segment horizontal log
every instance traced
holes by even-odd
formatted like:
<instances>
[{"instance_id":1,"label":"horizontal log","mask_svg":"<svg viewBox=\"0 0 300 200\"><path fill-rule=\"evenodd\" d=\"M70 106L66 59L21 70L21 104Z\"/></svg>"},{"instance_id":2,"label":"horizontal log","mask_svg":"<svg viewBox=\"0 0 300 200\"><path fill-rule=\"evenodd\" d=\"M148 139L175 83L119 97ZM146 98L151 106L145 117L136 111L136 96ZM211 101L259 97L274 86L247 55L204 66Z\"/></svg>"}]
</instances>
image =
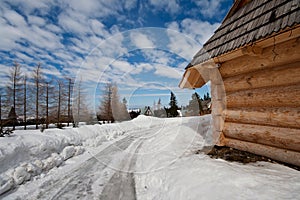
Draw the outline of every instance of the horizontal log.
<instances>
[{"instance_id":1,"label":"horizontal log","mask_svg":"<svg viewBox=\"0 0 300 200\"><path fill-rule=\"evenodd\" d=\"M295 151L287 150L260 144L243 141L238 140L234 139L226 138L224 140L226 146L256 154L271 158L275 160L291 164L298 166L300 166L300 153Z\"/></svg>"},{"instance_id":2,"label":"horizontal log","mask_svg":"<svg viewBox=\"0 0 300 200\"><path fill-rule=\"evenodd\" d=\"M261 54L256 56L250 55L244 55L225 62L221 63L220 72L223 78L248 73L259 70L273 67L278 66L289 63L292 63L300 61L300 41L299 37L294 39L275 45L275 47L271 46L264 49Z\"/></svg>"},{"instance_id":3,"label":"horizontal log","mask_svg":"<svg viewBox=\"0 0 300 200\"><path fill-rule=\"evenodd\" d=\"M274 86L272 87L288 85L300 84L300 61L295 63L289 64L279 67L269 69L261 70L254 72L246 74L242 74L237 76L231 77L224 79L224 84L226 92L240 91L241 90L251 89Z\"/></svg>"},{"instance_id":4,"label":"horizontal log","mask_svg":"<svg viewBox=\"0 0 300 200\"><path fill-rule=\"evenodd\" d=\"M292 108L296 107L300 107L300 84L296 84L298 85L276 87L272 88L261 88L255 89L236 92L231 93L227 94L226 98L227 102L227 108L248 107L292 107Z\"/></svg>"},{"instance_id":5,"label":"horizontal log","mask_svg":"<svg viewBox=\"0 0 300 200\"><path fill-rule=\"evenodd\" d=\"M234 109L230 109L226 110L225 114L226 122L237 122L250 124L265 125L281 127L294 128L300 128L300 107L295 107L297 108L248 108Z\"/></svg>"},{"instance_id":6,"label":"horizontal log","mask_svg":"<svg viewBox=\"0 0 300 200\"><path fill-rule=\"evenodd\" d=\"M232 123L226 122L224 126L223 132L226 138L227 137L245 141L276 147L284 149L294 150L295 151L300 152L300 129L284 128L268 126L264 126L247 124Z\"/></svg>"}]
</instances>

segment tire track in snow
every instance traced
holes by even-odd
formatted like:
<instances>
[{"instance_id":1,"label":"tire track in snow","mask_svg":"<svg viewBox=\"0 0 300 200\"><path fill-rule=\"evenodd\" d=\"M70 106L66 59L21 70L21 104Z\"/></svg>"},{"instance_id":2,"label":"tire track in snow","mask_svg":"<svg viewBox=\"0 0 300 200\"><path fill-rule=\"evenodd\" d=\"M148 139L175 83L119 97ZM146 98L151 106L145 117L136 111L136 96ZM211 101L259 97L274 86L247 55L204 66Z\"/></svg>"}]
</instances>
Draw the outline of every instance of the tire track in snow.
<instances>
[{"instance_id":1,"label":"tire track in snow","mask_svg":"<svg viewBox=\"0 0 300 200\"><path fill-rule=\"evenodd\" d=\"M139 139L133 146L130 151L132 155L128 160L127 158L127 162L123 162L122 171L120 170L115 172L115 173L106 185L102 192L101 196L100 197L101 200L115 200L119 199L126 200L135 200L136 198L136 194L134 176L134 168L137 157L136 153L137 153L142 144L143 140L144 139Z\"/></svg>"},{"instance_id":2,"label":"tire track in snow","mask_svg":"<svg viewBox=\"0 0 300 200\"><path fill-rule=\"evenodd\" d=\"M96 181L98 177L95 176L95 172L102 172L106 168L110 166L106 165L112 160L114 155L127 149L134 140L136 140L136 137L130 135L112 144L85 162L77 168L58 180L45 183L40 187L38 192L34 195L36 199L72 199L76 198L81 199L90 199L94 197L99 196L99 194L94 194L91 187L94 181ZM33 197L31 196L26 199L32 199Z\"/></svg>"}]
</instances>

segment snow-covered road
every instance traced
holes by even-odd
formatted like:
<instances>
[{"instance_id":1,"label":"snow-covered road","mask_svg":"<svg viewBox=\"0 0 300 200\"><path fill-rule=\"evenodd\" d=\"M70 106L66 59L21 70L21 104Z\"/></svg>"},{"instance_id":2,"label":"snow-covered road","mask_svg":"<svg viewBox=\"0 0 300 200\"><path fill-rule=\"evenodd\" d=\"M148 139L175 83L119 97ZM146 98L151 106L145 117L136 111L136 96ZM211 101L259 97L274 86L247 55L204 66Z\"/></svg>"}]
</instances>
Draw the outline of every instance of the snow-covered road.
<instances>
[{"instance_id":1,"label":"snow-covered road","mask_svg":"<svg viewBox=\"0 0 300 200\"><path fill-rule=\"evenodd\" d=\"M132 151L135 151L136 147L133 143L139 141L138 138L132 136L128 136L112 144L69 172L63 176L57 177L59 178L48 183L43 183L38 187L37 192L30 194L27 199L33 199L31 198L42 199L96 199L100 197L103 199L135 199L135 192L133 178L131 174L123 173L118 170L117 169L107 183L100 183L104 185L103 191L94 191L92 187L94 183L106 176L108 176L106 168L112 168L108 163L116 162L115 157L118 157L119 163L112 164L121 167L118 169L126 171L131 162L134 162L134 158L120 157L120 154L130 146Z\"/></svg>"},{"instance_id":2,"label":"snow-covered road","mask_svg":"<svg viewBox=\"0 0 300 200\"><path fill-rule=\"evenodd\" d=\"M82 199L120 199L129 200L136 199L135 185L133 172L135 171L135 163L138 155L138 151L147 135L152 134L161 129L161 127L153 127L139 131L133 131L129 132L119 140L113 142L103 149L103 148L98 151L90 152L81 156L90 156L82 162L72 163L76 166L69 170L70 166L62 167L62 169L56 169L51 173L40 179L28 182L16 190L10 192L2 197L9 199Z\"/></svg>"},{"instance_id":3,"label":"snow-covered road","mask_svg":"<svg viewBox=\"0 0 300 200\"><path fill-rule=\"evenodd\" d=\"M245 165L238 163L232 163L218 159L212 159L204 154L196 154L194 153L212 140L209 138L210 116L184 118L162 119L140 116L137 120L116 124L85 126L75 130L51 131L45 134L34 133L26 135L22 132L16 134L15 138L7 138L0 141L0 160L9 161L9 165L0 165L0 190L4 191L0 197L0 199L92 199L115 199L130 200L177 199L181 200L208 199L299 199L300 193L300 172L278 164L261 162ZM13 150L1 149L1 143L19 147ZM86 149L83 154L75 154L80 147ZM18 149L20 155L14 160L10 160ZM39 169L39 163L36 159L42 163L39 170L33 170L33 166ZM21 152L19 146L30 151ZM22 143L17 141L20 136ZM38 140L40 144L36 145Z\"/></svg>"}]
</instances>

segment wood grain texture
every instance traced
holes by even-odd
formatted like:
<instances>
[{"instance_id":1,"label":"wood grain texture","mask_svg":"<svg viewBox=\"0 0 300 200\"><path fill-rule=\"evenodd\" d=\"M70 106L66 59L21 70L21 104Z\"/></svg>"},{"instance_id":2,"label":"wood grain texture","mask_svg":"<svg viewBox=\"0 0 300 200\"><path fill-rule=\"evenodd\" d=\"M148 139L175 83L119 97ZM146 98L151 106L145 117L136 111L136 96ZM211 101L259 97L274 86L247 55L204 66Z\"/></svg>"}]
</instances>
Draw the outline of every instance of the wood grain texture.
<instances>
[{"instance_id":1,"label":"wood grain texture","mask_svg":"<svg viewBox=\"0 0 300 200\"><path fill-rule=\"evenodd\" d=\"M298 166L300 166L300 154L299 152L283 149L255 143L238 140L229 138L225 138L224 141L226 145L226 146L238 149L243 151L247 151L256 154L272 158L272 159L292 164Z\"/></svg>"},{"instance_id":2,"label":"wood grain texture","mask_svg":"<svg viewBox=\"0 0 300 200\"><path fill-rule=\"evenodd\" d=\"M223 132L226 138L232 138L245 141L276 147L284 149L294 150L295 151L300 152L300 129L283 128L268 126L253 125L249 124L231 123L227 122L224 126Z\"/></svg>"},{"instance_id":3,"label":"wood grain texture","mask_svg":"<svg viewBox=\"0 0 300 200\"><path fill-rule=\"evenodd\" d=\"M258 56L247 55L243 55L235 59L230 60L221 64L220 72L223 78L252 72L263 69L270 68L277 66L286 65L284 64L299 62L300 60L300 41L299 37L294 39L278 44L274 46L272 45L269 47L263 49L262 53Z\"/></svg>"},{"instance_id":4,"label":"wood grain texture","mask_svg":"<svg viewBox=\"0 0 300 200\"><path fill-rule=\"evenodd\" d=\"M300 107L292 108L282 108L278 107L280 108L240 108L230 109L226 110L225 114L226 122L232 122L262 125L266 125L273 126L291 128L299 128L300 130Z\"/></svg>"},{"instance_id":5,"label":"wood grain texture","mask_svg":"<svg viewBox=\"0 0 300 200\"><path fill-rule=\"evenodd\" d=\"M227 103L227 108L248 107L288 107L295 108L300 107L300 84L297 85L280 87L268 88L261 88L249 90L242 91L231 93L226 95Z\"/></svg>"},{"instance_id":6,"label":"wood grain texture","mask_svg":"<svg viewBox=\"0 0 300 200\"><path fill-rule=\"evenodd\" d=\"M226 92L230 92L243 90L259 88L268 87L274 87L278 86L291 85L300 84L300 62L295 62L297 63L287 64L283 66L269 69L261 70L254 72L246 74L242 74L237 76L231 77L224 79L224 84Z\"/></svg>"}]
</instances>

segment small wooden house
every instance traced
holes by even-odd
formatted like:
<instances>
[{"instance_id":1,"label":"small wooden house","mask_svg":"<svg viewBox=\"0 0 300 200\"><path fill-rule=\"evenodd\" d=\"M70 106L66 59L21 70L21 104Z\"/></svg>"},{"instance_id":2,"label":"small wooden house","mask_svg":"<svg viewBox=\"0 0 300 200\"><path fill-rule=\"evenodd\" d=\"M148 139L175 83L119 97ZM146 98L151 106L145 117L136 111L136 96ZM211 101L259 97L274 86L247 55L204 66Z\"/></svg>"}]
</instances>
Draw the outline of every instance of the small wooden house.
<instances>
[{"instance_id":1,"label":"small wooden house","mask_svg":"<svg viewBox=\"0 0 300 200\"><path fill-rule=\"evenodd\" d=\"M218 145L223 145L272 158L276 160L300 166L300 0L236 0L220 26L211 38L206 42L187 67L179 86L183 88L195 88L202 87L207 81L211 81L213 130Z\"/></svg>"}]
</instances>

